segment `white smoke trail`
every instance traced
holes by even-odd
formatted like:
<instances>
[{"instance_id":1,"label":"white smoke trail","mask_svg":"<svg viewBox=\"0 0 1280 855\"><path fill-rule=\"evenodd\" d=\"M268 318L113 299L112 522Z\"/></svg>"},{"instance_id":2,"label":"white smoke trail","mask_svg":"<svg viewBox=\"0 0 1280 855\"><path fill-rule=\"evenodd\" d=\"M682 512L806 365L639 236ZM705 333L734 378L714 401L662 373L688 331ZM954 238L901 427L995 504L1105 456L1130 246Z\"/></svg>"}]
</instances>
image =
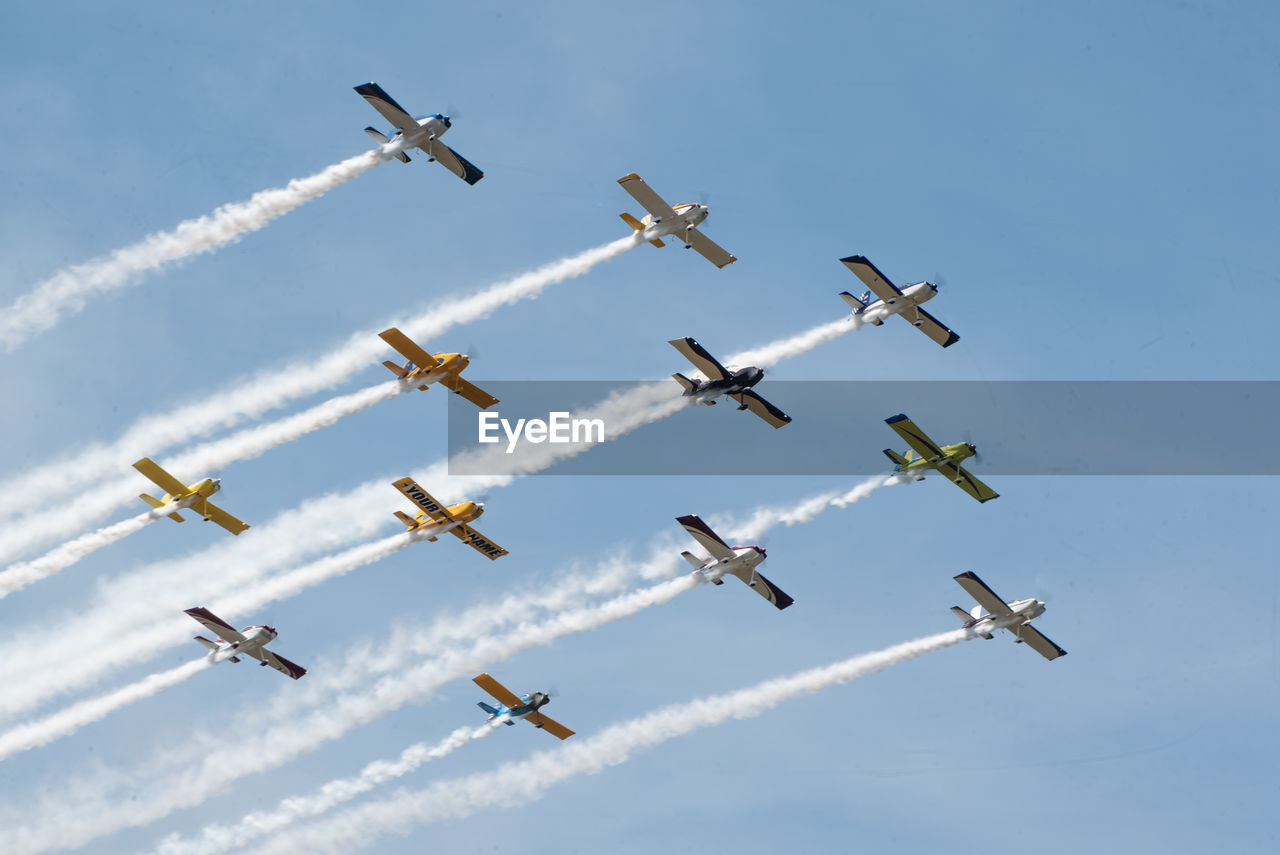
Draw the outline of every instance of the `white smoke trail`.
<instances>
[{"instance_id":1,"label":"white smoke trail","mask_svg":"<svg viewBox=\"0 0 1280 855\"><path fill-rule=\"evenodd\" d=\"M442 758L467 743L487 736L511 717L505 715L479 727L460 727L443 740L433 745L418 743L406 749L394 761L376 761L367 765L357 776L327 782L314 795L285 798L274 810L250 813L233 825L213 824L205 827L197 838L185 839L176 834L165 838L155 850L156 855L209 855L245 846L258 839L278 832L296 822L320 815L386 782L400 778L432 760Z\"/></svg>"},{"instance_id":2,"label":"white smoke trail","mask_svg":"<svg viewBox=\"0 0 1280 855\"><path fill-rule=\"evenodd\" d=\"M805 353L821 344L839 337L855 329L848 316L834 321L819 325L796 335L729 356L724 363L745 366L770 367L785 359Z\"/></svg>"},{"instance_id":3,"label":"white smoke trail","mask_svg":"<svg viewBox=\"0 0 1280 855\"><path fill-rule=\"evenodd\" d=\"M728 720L753 718L788 700L861 677L974 637L966 630L959 628L786 677L768 680L751 687L658 710L645 716L612 726L595 735L532 755L524 761L507 763L493 771L436 783L415 791L400 790L388 798L350 808L330 818L267 841L254 850L259 855L286 855L301 851L312 853L346 853L367 848L378 835L404 833L421 824L468 816L484 808L516 806L535 800L553 785L579 775L596 773L627 761L633 754L702 728L717 726Z\"/></svg>"},{"instance_id":4,"label":"white smoke trail","mask_svg":"<svg viewBox=\"0 0 1280 855\"><path fill-rule=\"evenodd\" d=\"M216 471L231 463L255 458L270 449L331 425L343 417L360 412L380 402L412 390L412 386L392 380L346 395L336 397L295 415L263 425L247 428L223 439L200 446L187 453L164 461L167 470L191 476ZM122 505L137 501L137 492L151 483L131 470L114 482L97 484L88 492L77 481L76 486L84 495L77 497L73 513L45 513L31 516L0 533L0 560L5 560L49 539L67 534L83 526L85 520L101 516Z\"/></svg>"},{"instance_id":5,"label":"white smoke trail","mask_svg":"<svg viewBox=\"0 0 1280 855\"><path fill-rule=\"evenodd\" d=\"M181 509L181 503L171 502L161 507L149 510L132 518L110 525L65 543L36 559L11 566L0 572L0 599L34 582L55 574L77 562L88 555L137 531L162 517ZM75 516L75 508L62 511L64 515Z\"/></svg>"},{"instance_id":6,"label":"white smoke trail","mask_svg":"<svg viewBox=\"0 0 1280 855\"><path fill-rule=\"evenodd\" d=\"M520 624L503 634L477 637L467 649L445 651L435 658L389 675L372 686L334 696L310 714L292 716L287 727L277 726L257 731L239 726L235 742L221 743L215 752L177 749L183 760L183 774L132 802L129 810L92 810L86 801L75 804L75 821L57 822L50 816L71 806L62 798L31 825L0 828L0 850L10 855L71 848L126 827L145 826L179 810L202 803L239 778L278 767L408 703L424 701L443 684L474 673L523 650L546 644L564 635L591 630L669 600L698 584L698 578L687 575L613 598L601 604L566 611L537 623ZM157 781L152 774L142 774L133 781ZM192 748L199 746L199 736L191 736ZM171 767L171 760L160 760L162 766Z\"/></svg>"},{"instance_id":7,"label":"white smoke trail","mask_svg":"<svg viewBox=\"0 0 1280 855\"><path fill-rule=\"evenodd\" d=\"M83 701L43 718L14 728L0 735L0 761L17 753L41 746L74 732L85 725L99 720L116 710L156 694L164 689L184 681L212 664L209 659L199 659L166 671L152 674L134 683L104 695Z\"/></svg>"},{"instance_id":8,"label":"white smoke trail","mask_svg":"<svg viewBox=\"0 0 1280 855\"><path fill-rule=\"evenodd\" d=\"M175 444L233 426L305 396L332 387L377 362L388 347L375 334L393 323L428 349L433 339L455 326L480 320L503 306L536 297L549 286L586 274L594 267L639 245L631 235L496 283L470 296L431 302L425 310L407 320L400 317L359 331L325 355L297 360L285 366L236 380L219 392L203 396L199 401L139 420L113 443L92 446L77 454L40 466L0 484L0 513L10 514L26 508L35 494L51 502L120 471L123 463L144 455L156 455Z\"/></svg>"},{"instance_id":9,"label":"white smoke trail","mask_svg":"<svg viewBox=\"0 0 1280 855\"><path fill-rule=\"evenodd\" d=\"M392 156L399 148L399 143L390 143L335 164L313 175L291 181L284 187L260 191L246 201L222 206L211 214L182 222L173 231L155 233L136 244L117 250L109 255L61 271L39 285L0 314L0 345L11 352L30 337L51 328L65 315L81 311L89 297L137 284L141 274L156 271L194 255L213 251L265 226L272 220L350 180Z\"/></svg>"}]
</instances>

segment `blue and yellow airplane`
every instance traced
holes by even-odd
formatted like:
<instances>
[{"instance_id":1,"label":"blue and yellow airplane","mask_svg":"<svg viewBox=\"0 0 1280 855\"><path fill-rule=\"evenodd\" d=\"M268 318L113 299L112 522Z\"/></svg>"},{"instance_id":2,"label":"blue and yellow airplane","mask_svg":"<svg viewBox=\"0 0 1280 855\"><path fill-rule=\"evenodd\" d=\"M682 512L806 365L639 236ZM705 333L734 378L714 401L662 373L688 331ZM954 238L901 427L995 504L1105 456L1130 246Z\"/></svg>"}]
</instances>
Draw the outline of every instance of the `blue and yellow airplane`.
<instances>
[{"instance_id":1,"label":"blue and yellow airplane","mask_svg":"<svg viewBox=\"0 0 1280 855\"><path fill-rule=\"evenodd\" d=\"M543 729L562 740L574 735L574 731L570 730L549 717L539 712L540 708L551 702L548 693L536 692L518 697L485 672L473 678L474 682L497 700L500 704L497 708L480 701L477 706L489 713L489 721L504 715L509 717L505 724L513 726L515 718L523 718L539 729Z\"/></svg>"},{"instance_id":2,"label":"blue and yellow airplane","mask_svg":"<svg viewBox=\"0 0 1280 855\"><path fill-rule=\"evenodd\" d=\"M959 465L963 461L977 454L976 446L971 443L961 443L939 447L904 414L898 414L885 420L887 424L907 442L911 449L903 456L890 449L884 449L884 454L895 463L895 472L920 480L924 478L923 471L931 469L936 470L981 503L997 498L998 494Z\"/></svg>"}]
</instances>

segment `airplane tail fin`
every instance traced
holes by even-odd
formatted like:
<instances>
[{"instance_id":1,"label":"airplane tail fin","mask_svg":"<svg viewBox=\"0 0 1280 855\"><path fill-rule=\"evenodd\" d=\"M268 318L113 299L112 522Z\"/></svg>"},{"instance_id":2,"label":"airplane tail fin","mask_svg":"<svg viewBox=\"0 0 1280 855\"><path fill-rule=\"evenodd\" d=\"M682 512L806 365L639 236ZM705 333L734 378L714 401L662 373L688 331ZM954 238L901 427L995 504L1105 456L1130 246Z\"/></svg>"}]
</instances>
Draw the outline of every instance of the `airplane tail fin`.
<instances>
[{"instance_id":1,"label":"airplane tail fin","mask_svg":"<svg viewBox=\"0 0 1280 855\"><path fill-rule=\"evenodd\" d=\"M210 650L214 650L218 649L218 645L214 642L201 636L195 636L194 640Z\"/></svg>"},{"instance_id":2,"label":"airplane tail fin","mask_svg":"<svg viewBox=\"0 0 1280 855\"><path fill-rule=\"evenodd\" d=\"M383 361L382 364L399 377L403 378L408 375L408 370L390 361Z\"/></svg>"},{"instance_id":3,"label":"airplane tail fin","mask_svg":"<svg viewBox=\"0 0 1280 855\"><path fill-rule=\"evenodd\" d=\"M495 708L483 702L478 702L477 706L488 713L491 718L498 715L498 710ZM504 723L509 726L514 726L514 722L509 719Z\"/></svg>"},{"instance_id":4,"label":"airplane tail fin","mask_svg":"<svg viewBox=\"0 0 1280 855\"><path fill-rule=\"evenodd\" d=\"M855 314L861 314L867 308L868 303L863 300L856 298L849 292L840 292L839 296L848 304Z\"/></svg>"},{"instance_id":5,"label":"airplane tail fin","mask_svg":"<svg viewBox=\"0 0 1280 855\"><path fill-rule=\"evenodd\" d=\"M620 218L632 228L633 230L638 232L643 231L643 225L634 216L625 212L620 214Z\"/></svg>"},{"instance_id":6,"label":"airplane tail fin","mask_svg":"<svg viewBox=\"0 0 1280 855\"><path fill-rule=\"evenodd\" d=\"M145 493L139 496L142 500L154 509L162 507L165 503ZM176 522L184 522L183 518L179 513L175 512L168 515L169 518Z\"/></svg>"},{"instance_id":7,"label":"airplane tail fin","mask_svg":"<svg viewBox=\"0 0 1280 855\"><path fill-rule=\"evenodd\" d=\"M364 132L380 144L386 144L390 142L390 139L372 127L365 127ZM397 152L394 156L404 163L410 163L410 158L403 152Z\"/></svg>"},{"instance_id":8,"label":"airplane tail fin","mask_svg":"<svg viewBox=\"0 0 1280 855\"><path fill-rule=\"evenodd\" d=\"M686 394L692 393L698 388L698 384L691 380L691 379L680 373L676 373L671 376L684 388Z\"/></svg>"},{"instance_id":9,"label":"airplane tail fin","mask_svg":"<svg viewBox=\"0 0 1280 855\"><path fill-rule=\"evenodd\" d=\"M884 449L883 452L895 465L895 471L908 463L909 459L899 454L891 449Z\"/></svg>"},{"instance_id":10,"label":"airplane tail fin","mask_svg":"<svg viewBox=\"0 0 1280 855\"><path fill-rule=\"evenodd\" d=\"M419 525L418 521L409 516L401 511L395 511L394 514L399 520L407 526L408 530L416 529Z\"/></svg>"}]
</instances>

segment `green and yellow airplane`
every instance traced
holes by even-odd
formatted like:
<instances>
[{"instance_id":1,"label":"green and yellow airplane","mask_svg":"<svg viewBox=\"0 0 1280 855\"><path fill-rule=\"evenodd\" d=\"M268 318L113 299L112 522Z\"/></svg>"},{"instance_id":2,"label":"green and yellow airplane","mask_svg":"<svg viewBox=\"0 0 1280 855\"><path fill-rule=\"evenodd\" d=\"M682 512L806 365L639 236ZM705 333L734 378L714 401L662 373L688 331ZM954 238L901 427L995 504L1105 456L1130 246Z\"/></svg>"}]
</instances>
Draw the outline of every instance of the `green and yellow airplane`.
<instances>
[{"instance_id":1,"label":"green and yellow airplane","mask_svg":"<svg viewBox=\"0 0 1280 855\"><path fill-rule=\"evenodd\" d=\"M888 425L907 442L911 449L904 456L886 448L883 453L895 463L895 472L910 476L917 480L923 480L923 471L931 469L939 472L981 503L999 497L996 493L961 467L960 463L976 454L976 446L971 443L961 443L939 447L904 414L898 414L885 420Z\"/></svg>"}]
</instances>

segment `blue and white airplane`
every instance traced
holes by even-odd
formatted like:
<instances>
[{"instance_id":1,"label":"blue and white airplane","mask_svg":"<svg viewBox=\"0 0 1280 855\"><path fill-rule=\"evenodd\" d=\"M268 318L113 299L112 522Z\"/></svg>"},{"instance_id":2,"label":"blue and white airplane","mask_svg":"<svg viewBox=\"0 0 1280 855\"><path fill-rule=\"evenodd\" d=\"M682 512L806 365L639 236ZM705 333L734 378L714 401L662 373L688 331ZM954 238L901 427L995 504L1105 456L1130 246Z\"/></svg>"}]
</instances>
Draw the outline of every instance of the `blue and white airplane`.
<instances>
[{"instance_id":1,"label":"blue and white airplane","mask_svg":"<svg viewBox=\"0 0 1280 855\"><path fill-rule=\"evenodd\" d=\"M411 159L404 153L404 149L416 147L427 153L429 161L437 161L471 186L484 177L484 173L452 149L440 142L439 138L451 128L451 117L441 114L431 116L413 117L375 82L354 87L355 91L364 97L372 107L398 129L394 137L390 139L371 126L364 129L366 134L382 145L397 140L401 142L401 150L394 156L406 164Z\"/></svg>"},{"instance_id":2,"label":"blue and white airplane","mask_svg":"<svg viewBox=\"0 0 1280 855\"><path fill-rule=\"evenodd\" d=\"M859 299L846 291L839 294L853 311L852 318L856 326L868 323L878 326L883 324L885 319L898 314L942 347L948 347L959 340L959 336L923 309L921 305L936 296L938 287L926 281L913 284L901 290L864 256L855 255L839 260L866 285L868 290ZM877 299L872 299L873 292Z\"/></svg>"},{"instance_id":3,"label":"blue and white airplane","mask_svg":"<svg viewBox=\"0 0 1280 855\"><path fill-rule=\"evenodd\" d=\"M513 726L515 718L523 718L539 729L543 729L562 740L574 735L574 731L570 730L549 717L539 712L540 708L551 702L548 693L536 692L518 697L488 674L483 673L473 678L474 682L497 700L500 705L496 708L484 702L478 702L478 706L489 713L489 721L502 716L509 716L505 724Z\"/></svg>"}]
</instances>

